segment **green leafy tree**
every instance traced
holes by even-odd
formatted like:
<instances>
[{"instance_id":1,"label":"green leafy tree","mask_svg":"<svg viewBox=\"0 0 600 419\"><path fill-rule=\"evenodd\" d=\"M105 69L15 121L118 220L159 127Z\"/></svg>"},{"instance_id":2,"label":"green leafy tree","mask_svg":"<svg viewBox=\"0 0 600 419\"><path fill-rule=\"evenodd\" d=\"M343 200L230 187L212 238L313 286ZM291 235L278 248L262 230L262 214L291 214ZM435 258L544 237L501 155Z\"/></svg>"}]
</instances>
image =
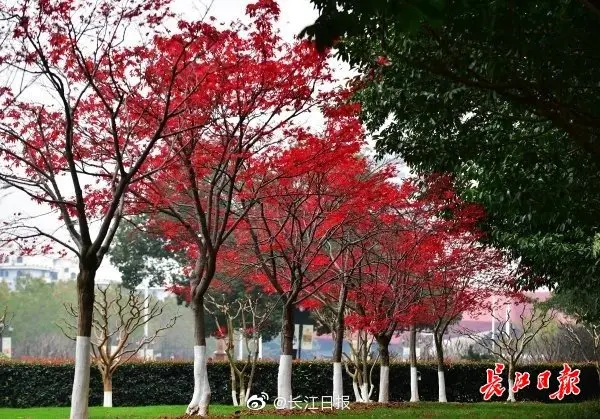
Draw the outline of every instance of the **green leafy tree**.
<instances>
[{"instance_id":1,"label":"green leafy tree","mask_svg":"<svg viewBox=\"0 0 600 419\"><path fill-rule=\"evenodd\" d=\"M497 247L509 250L523 265L519 284L533 288L544 284L565 291L575 287L597 295L598 259L594 251L598 241L597 207L600 202L600 185L598 171L600 163L600 52L596 40L600 38L600 11L591 1L499 2L449 0L438 20L419 13L400 17L388 1L372 2L371 6L359 7L349 0L334 2L312 0L322 13L318 21L341 18L348 29L338 34L347 36L336 44L339 56L361 71L357 99L361 102L364 120L375 135L379 153L399 153L416 171L453 173L459 189L466 198L482 203L486 207L489 238ZM305 32L317 38L322 35L312 26ZM336 2L337 13L330 6Z\"/></svg>"},{"instance_id":2,"label":"green leafy tree","mask_svg":"<svg viewBox=\"0 0 600 419\"><path fill-rule=\"evenodd\" d=\"M13 316L11 322L12 330L11 334L12 342L13 356L17 358L27 357L63 358L72 357L75 346L69 339L65 337L57 324L61 319L64 303L75 304L77 300L75 287L73 282L67 282L47 283L40 279L19 279L15 290L8 294L7 303Z\"/></svg>"},{"instance_id":3,"label":"green leafy tree","mask_svg":"<svg viewBox=\"0 0 600 419\"><path fill-rule=\"evenodd\" d=\"M178 283L183 281L182 267L184 262L183 255L177 252L167 250L168 243L162 237L140 227L144 222L144 217L137 217L122 225L116 235L109 254L110 260L118 269L122 276L122 284L127 288L132 289L148 280L150 285L162 285L166 283Z\"/></svg>"}]
</instances>

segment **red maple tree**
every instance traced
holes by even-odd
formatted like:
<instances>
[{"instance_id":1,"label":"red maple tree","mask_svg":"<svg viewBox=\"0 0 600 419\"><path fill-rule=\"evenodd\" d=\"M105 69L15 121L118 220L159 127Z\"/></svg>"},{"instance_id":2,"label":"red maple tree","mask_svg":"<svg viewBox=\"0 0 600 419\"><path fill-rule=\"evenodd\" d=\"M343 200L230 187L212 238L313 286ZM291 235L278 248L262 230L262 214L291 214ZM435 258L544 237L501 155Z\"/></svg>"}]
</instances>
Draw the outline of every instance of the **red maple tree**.
<instances>
[{"instance_id":1,"label":"red maple tree","mask_svg":"<svg viewBox=\"0 0 600 419\"><path fill-rule=\"evenodd\" d=\"M196 94L204 89L204 79L189 80L189 69L205 59L206 48L194 47L202 39L212 42L206 35L199 23L182 23L174 28L170 23L176 19L169 9L170 0L133 0L125 2L74 0L16 0L0 4L0 74L0 155L3 161L0 171L0 181L32 199L41 208L37 213L17 214L0 229L2 244L15 243L25 252L58 250L62 253L71 252L79 258L77 351L71 417L87 417L89 378L89 342L93 312L95 275L109 248L126 208L126 195L130 187L151 172L145 161L163 144L169 144L168 150L174 150L171 140L178 130L176 121ZM38 213L52 213L60 220L61 228L50 222L39 222ZM182 84L190 85L188 98L176 94ZM146 36L137 36L134 27Z\"/></svg>"},{"instance_id":2,"label":"red maple tree","mask_svg":"<svg viewBox=\"0 0 600 419\"><path fill-rule=\"evenodd\" d=\"M207 414L210 397L210 388L206 372L206 343L204 297L225 259L221 252L244 217L261 199L268 187L281 175L273 171L272 162L289 144L311 135L300 123L299 117L308 114L332 98L333 93L329 89L331 74L324 57L317 53L309 42L299 41L289 44L283 41L273 27L280 13L276 2L263 0L247 7L250 24L233 23L230 29L218 29L207 24L185 26L186 31L206 34L192 48L208 49L206 59L190 68L188 83L179 85L173 98L186 103L186 107L172 123L172 144L162 148L147 162L151 172L135 188L136 210L150 214L149 227L166 238L170 247L185 251L191 263L188 269L189 289L185 291L194 312L195 326L195 362L197 366L194 395L187 411L191 414ZM196 79L205 79L204 90L195 93ZM171 59L168 48L163 56L166 63Z\"/></svg>"}]
</instances>

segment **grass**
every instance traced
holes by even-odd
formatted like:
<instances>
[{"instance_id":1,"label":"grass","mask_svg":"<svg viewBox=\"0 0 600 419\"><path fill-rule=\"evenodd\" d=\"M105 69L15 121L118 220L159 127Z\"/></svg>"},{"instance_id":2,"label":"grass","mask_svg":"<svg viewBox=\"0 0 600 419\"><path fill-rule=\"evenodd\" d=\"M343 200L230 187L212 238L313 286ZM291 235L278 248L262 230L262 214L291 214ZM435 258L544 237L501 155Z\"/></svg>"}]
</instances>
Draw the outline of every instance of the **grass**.
<instances>
[{"instance_id":1,"label":"grass","mask_svg":"<svg viewBox=\"0 0 600 419\"><path fill-rule=\"evenodd\" d=\"M351 405L351 409L338 412L336 416L362 418L461 418L533 418L593 418L600 417L600 402L594 402L548 404L528 402L510 404L499 402L462 404L458 403L452 403L442 404L427 402L416 404L399 404L388 407L372 405L367 408L360 405ZM181 416L185 410L185 406L145 406L141 407L118 407L112 408L90 407L90 419L176 418ZM32 408L24 409L0 408L0 419L56 419L69 418L69 408L52 408ZM217 405L211 405L211 415L220 416L232 416L237 409L231 406ZM247 415L253 418L276 418L282 416L276 415L272 408L258 414ZM324 414L312 413L307 417L316 418L332 418L332 413Z\"/></svg>"}]
</instances>

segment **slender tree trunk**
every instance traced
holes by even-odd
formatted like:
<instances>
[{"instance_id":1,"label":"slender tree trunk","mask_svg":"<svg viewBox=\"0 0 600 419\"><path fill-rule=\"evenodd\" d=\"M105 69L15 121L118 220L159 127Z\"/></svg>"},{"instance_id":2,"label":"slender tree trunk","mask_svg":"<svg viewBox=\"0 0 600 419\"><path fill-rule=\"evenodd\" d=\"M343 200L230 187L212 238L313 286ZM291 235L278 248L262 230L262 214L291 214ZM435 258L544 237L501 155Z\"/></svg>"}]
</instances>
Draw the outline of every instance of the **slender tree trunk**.
<instances>
[{"instance_id":1,"label":"slender tree trunk","mask_svg":"<svg viewBox=\"0 0 600 419\"><path fill-rule=\"evenodd\" d=\"M186 413L190 415L207 416L210 402L211 391L208 379L205 328L204 300L203 295L197 297L193 304L195 335L194 358L194 392L192 400L187 409Z\"/></svg>"},{"instance_id":2,"label":"slender tree trunk","mask_svg":"<svg viewBox=\"0 0 600 419\"><path fill-rule=\"evenodd\" d=\"M366 330L364 333L364 338L363 342L361 346L361 353L362 361L361 359L362 369L362 382L360 387L362 396L363 402L368 403L370 402L370 388L371 384L369 371L368 358L369 354L368 349L368 336ZM359 339L362 339L362 334L363 333L359 332Z\"/></svg>"},{"instance_id":3,"label":"slender tree trunk","mask_svg":"<svg viewBox=\"0 0 600 419\"><path fill-rule=\"evenodd\" d=\"M258 357L258 347L261 337L257 336L255 339L255 352L252 361L251 369L246 387L246 391L244 395L244 401L242 406L245 406L249 398L253 383L256 368L256 364Z\"/></svg>"},{"instance_id":4,"label":"slender tree trunk","mask_svg":"<svg viewBox=\"0 0 600 419\"><path fill-rule=\"evenodd\" d=\"M598 377L599 383L600 385L600 363L597 359L595 362L595 364Z\"/></svg>"},{"instance_id":5,"label":"slender tree trunk","mask_svg":"<svg viewBox=\"0 0 600 419\"><path fill-rule=\"evenodd\" d=\"M378 403L389 403L389 367L390 363L389 346L391 337L385 336L379 336L376 338L378 343L380 358L380 373L379 386Z\"/></svg>"},{"instance_id":6,"label":"slender tree trunk","mask_svg":"<svg viewBox=\"0 0 600 419\"><path fill-rule=\"evenodd\" d=\"M240 384L239 387L240 388L239 395L239 400L240 406L245 407L246 403L245 397L246 393L246 389L244 383L245 379L243 371L240 375L239 380Z\"/></svg>"},{"instance_id":7,"label":"slender tree trunk","mask_svg":"<svg viewBox=\"0 0 600 419\"><path fill-rule=\"evenodd\" d=\"M511 361L508 366L508 396L507 401L514 402L516 401L515 396L515 394L513 390L514 383L515 369L514 363Z\"/></svg>"},{"instance_id":8,"label":"slender tree trunk","mask_svg":"<svg viewBox=\"0 0 600 419\"><path fill-rule=\"evenodd\" d=\"M231 384L231 388L232 402L234 406L238 406L237 392L236 373L233 365L230 365ZM242 394L240 390L240 398Z\"/></svg>"},{"instance_id":9,"label":"slender tree trunk","mask_svg":"<svg viewBox=\"0 0 600 419\"><path fill-rule=\"evenodd\" d=\"M229 363L230 367L231 389L232 401L234 406L238 406L237 389L236 377L235 356L235 348L233 344L234 340L233 325L231 318L227 318L227 345L226 349L227 353L227 359ZM241 392L240 395L241 398Z\"/></svg>"},{"instance_id":10,"label":"slender tree trunk","mask_svg":"<svg viewBox=\"0 0 600 419\"><path fill-rule=\"evenodd\" d=\"M345 283L342 283L338 303L338 309L336 317L336 328L334 332L335 337L333 357L333 391L332 395L333 403L333 407L339 409L343 407L343 388L342 365L342 361L343 345L345 324L344 323L344 313L347 295L347 288Z\"/></svg>"},{"instance_id":11,"label":"slender tree trunk","mask_svg":"<svg viewBox=\"0 0 600 419\"><path fill-rule=\"evenodd\" d=\"M79 273L77 279L78 305L78 322L76 342L75 367L75 371L72 391L70 419L88 419L89 382L91 362L90 349L90 340L92 324L94 303L94 294L96 267L91 268L80 262Z\"/></svg>"},{"instance_id":12,"label":"slender tree trunk","mask_svg":"<svg viewBox=\"0 0 600 419\"><path fill-rule=\"evenodd\" d=\"M442 337L434 333L434 338L437 358L438 376L438 402L447 402L445 380L445 374L444 357L442 341Z\"/></svg>"},{"instance_id":13,"label":"slender tree trunk","mask_svg":"<svg viewBox=\"0 0 600 419\"><path fill-rule=\"evenodd\" d=\"M357 378L356 378L358 374L353 377L353 382L352 382L354 394L355 394L355 398L357 402L361 402L363 401L362 398L359 388Z\"/></svg>"},{"instance_id":14,"label":"slender tree trunk","mask_svg":"<svg viewBox=\"0 0 600 419\"><path fill-rule=\"evenodd\" d=\"M112 373L108 371L103 374L103 382L104 394L103 407L113 407L112 388Z\"/></svg>"},{"instance_id":15,"label":"slender tree trunk","mask_svg":"<svg viewBox=\"0 0 600 419\"><path fill-rule=\"evenodd\" d=\"M416 336L417 332L416 328L414 324L411 324L409 331L409 347L410 369L410 381L411 395L410 402L419 402L418 383L417 357L416 355Z\"/></svg>"},{"instance_id":16,"label":"slender tree trunk","mask_svg":"<svg viewBox=\"0 0 600 419\"><path fill-rule=\"evenodd\" d=\"M292 388L291 384L292 372L293 339L294 335L294 317L293 319L295 305L291 302L286 302L283 308L283 315L281 345L281 352L278 373L278 390L276 408L281 409L291 409L292 405Z\"/></svg>"}]
</instances>

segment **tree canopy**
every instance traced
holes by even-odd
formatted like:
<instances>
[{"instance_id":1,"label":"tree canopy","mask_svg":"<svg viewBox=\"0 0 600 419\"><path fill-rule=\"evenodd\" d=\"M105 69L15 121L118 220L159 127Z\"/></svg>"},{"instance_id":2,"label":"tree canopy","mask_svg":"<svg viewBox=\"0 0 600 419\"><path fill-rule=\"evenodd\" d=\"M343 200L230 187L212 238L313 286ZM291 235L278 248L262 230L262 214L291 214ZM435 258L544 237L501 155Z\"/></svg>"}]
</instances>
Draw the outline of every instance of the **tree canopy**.
<instances>
[{"instance_id":1,"label":"tree canopy","mask_svg":"<svg viewBox=\"0 0 600 419\"><path fill-rule=\"evenodd\" d=\"M335 43L339 56L362 72L356 84L365 122L375 134L379 153L399 153L416 171L453 173L459 190L465 198L484 204L488 216L486 223L490 238L496 246L507 250L522 261L522 285L533 288L540 285L562 288L577 286L592 290L596 284L597 258L593 250L597 230L596 211L600 197L598 186L600 104L598 62L600 51L595 42L600 34L599 9L591 2L487 2L473 1L449 1L441 14L413 14L392 8L392 2L375 2L369 7L356 7L352 1L336 2L344 12L346 29L338 34L347 36ZM338 17L323 1L312 0L322 13L315 25L304 30L326 46L328 37L317 30L319 21Z\"/></svg>"}]
</instances>

